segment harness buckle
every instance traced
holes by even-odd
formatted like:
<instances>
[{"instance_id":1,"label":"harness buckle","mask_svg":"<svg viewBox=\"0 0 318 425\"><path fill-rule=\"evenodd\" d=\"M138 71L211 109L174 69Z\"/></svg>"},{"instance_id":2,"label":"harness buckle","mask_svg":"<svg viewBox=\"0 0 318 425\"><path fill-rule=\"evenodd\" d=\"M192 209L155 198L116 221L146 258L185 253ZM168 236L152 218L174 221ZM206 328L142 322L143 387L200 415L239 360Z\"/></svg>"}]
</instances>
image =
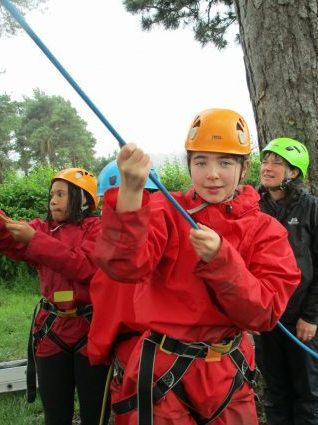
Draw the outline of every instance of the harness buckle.
<instances>
[{"instance_id":1,"label":"harness buckle","mask_svg":"<svg viewBox=\"0 0 318 425\"><path fill-rule=\"evenodd\" d=\"M164 334L161 341L159 346L160 350L167 354L170 354L168 355L172 354L172 351L166 350L168 349L163 348L163 345L166 339L167 336L168 335Z\"/></svg>"},{"instance_id":2,"label":"harness buckle","mask_svg":"<svg viewBox=\"0 0 318 425\"><path fill-rule=\"evenodd\" d=\"M234 339L231 339L229 342L225 343L215 343L211 344L211 350L218 353L222 354L226 354L230 352L232 348L234 341Z\"/></svg>"},{"instance_id":3,"label":"harness buckle","mask_svg":"<svg viewBox=\"0 0 318 425\"><path fill-rule=\"evenodd\" d=\"M221 359L222 355L221 353L214 350L210 347L209 346L205 359L203 359L207 362L219 362Z\"/></svg>"},{"instance_id":4,"label":"harness buckle","mask_svg":"<svg viewBox=\"0 0 318 425\"><path fill-rule=\"evenodd\" d=\"M230 353L233 347L235 341L235 337L228 342L226 343L214 343L210 345L209 345L206 357L205 356L205 361L210 362L216 362L221 360L222 355L224 355Z\"/></svg>"},{"instance_id":5,"label":"harness buckle","mask_svg":"<svg viewBox=\"0 0 318 425\"><path fill-rule=\"evenodd\" d=\"M78 316L76 307L72 309L66 310L58 310L56 311L56 315L60 317L76 317Z\"/></svg>"}]
</instances>

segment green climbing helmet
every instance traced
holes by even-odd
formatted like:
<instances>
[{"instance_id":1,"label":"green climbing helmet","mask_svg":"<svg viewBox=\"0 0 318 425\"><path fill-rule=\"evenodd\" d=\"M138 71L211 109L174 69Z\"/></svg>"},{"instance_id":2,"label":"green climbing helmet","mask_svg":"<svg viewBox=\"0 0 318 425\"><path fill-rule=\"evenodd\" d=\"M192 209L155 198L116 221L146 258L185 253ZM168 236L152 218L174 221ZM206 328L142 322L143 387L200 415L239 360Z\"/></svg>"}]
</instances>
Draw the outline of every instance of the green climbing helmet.
<instances>
[{"instance_id":1,"label":"green climbing helmet","mask_svg":"<svg viewBox=\"0 0 318 425\"><path fill-rule=\"evenodd\" d=\"M269 152L272 152L280 156L293 166L298 168L300 170L302 179L306 177L309 164L309 156L308 151L305 145L296 140L289 138L278 138L269 142L266 146L261 152L260 156L261 162L265 154Z\"/></svg>"}]
</instances>

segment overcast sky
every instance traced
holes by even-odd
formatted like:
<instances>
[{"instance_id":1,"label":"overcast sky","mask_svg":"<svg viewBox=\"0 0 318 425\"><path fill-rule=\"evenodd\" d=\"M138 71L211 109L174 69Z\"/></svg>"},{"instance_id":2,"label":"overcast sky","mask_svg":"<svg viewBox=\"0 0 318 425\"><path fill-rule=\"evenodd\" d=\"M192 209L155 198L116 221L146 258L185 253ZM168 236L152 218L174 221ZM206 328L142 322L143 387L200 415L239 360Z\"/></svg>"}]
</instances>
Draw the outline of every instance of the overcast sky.
<instances>
[{"instance_id":1,"label":"overcast sky","mask_svg":"<svg viewBox=\"0 0 318 425\"><path fill-rule=\"evenodd\" d=\"M137 15L133 16L125 10L120 0L50 0L45 14L34 12L26 16L27 22L91 100L126 142L135 142L149 153L183 153L183 144L190 124L196 113L208 108L217 107L233 109L242 114L248 122L253 138L257 139L252 108L246 83L242 50L234 45L221 52L211 45L202 48L194 39L192 31L182 29L170 32L158 28L148 32L142 32ZM39 88L48 95L59 95L69 100L88 124L88 128L97 139L96 152L98 156L107 155L117 149L118 143L90 109L26 33L22 32L18 37L0 40L0 71L6 71L0 74L0 93L7 93L14 99L21 99L23 95L32 96L33 88Z\"/></svg>"}]
</instances>

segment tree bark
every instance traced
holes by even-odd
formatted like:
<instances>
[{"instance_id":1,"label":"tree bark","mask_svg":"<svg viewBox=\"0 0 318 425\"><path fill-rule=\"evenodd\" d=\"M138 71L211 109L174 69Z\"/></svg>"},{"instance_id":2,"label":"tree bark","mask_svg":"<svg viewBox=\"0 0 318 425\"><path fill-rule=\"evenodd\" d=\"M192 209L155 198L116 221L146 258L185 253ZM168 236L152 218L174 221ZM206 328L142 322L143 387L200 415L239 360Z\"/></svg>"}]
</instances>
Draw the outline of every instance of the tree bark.
<instances>
[{"instance_id":1,"label":"tree bark","mask_svg":"<svg viewBox=\"0 0 318 425\"><path fill-rule=\"evenodd\" d=\"M259 141L260 148L264 147L269 141L277 137L290 137L298 140L306 145L309 151L311 162L309 173L309 186L313 194L318 195L318 73L317 69L318 49L318 0L235 0L248 84L251 100L253 106Z\"/></svg>"}]
</instances>

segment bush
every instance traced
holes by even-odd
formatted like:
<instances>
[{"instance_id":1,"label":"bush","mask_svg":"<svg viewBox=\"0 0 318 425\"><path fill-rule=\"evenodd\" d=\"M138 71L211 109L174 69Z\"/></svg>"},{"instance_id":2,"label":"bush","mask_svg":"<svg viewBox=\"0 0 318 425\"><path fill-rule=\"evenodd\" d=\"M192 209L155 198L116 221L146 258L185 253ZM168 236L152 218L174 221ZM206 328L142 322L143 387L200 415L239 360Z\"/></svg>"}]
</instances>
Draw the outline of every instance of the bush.
<instances>
[{"instance_id":1,"label":"bush","mask_svg":"<svg viewBox=\"0 0 318 425\"><path fill-rule=\"evenodd\" d=\"M55 172L51 167L35 167L28 176L20 176L13 172L9 173L4 179L3 183L0 186L0 208L6 212L13 220L31 220L35 218L45 218L47 214L48 202L48 191L51 179ZM30 268L26 264L19 262L15 262L1 255L0 260L1 280L9 279L22 273L32 273Z\"/></svg>"},{"instance_id":2,"label":"bush","mask_svg":"<svg viewBox=\"0 0 318 425\"><path fill-rule=\"evenodd\" d=\"M248 171L247 175L243 182L245 184L249 184L255 187L259 185L260 168L260 164L259 155L251 155L250 160L251 161L249 170Z\"/></svg>"},{"instance_id":3,"label":"bush","mask_svg":"<svg viewBox=\"0 0 318 425\"><path fill-rule=\"evenodd\" d=\"M186 192L191 185L191 179L187 167L182 165L176 159L172 162L167 161L159 170L160 177L161 181L169 191L178 192L176 191Z\"/></svg>"},{"instance_id":4,"label":"bush","mask_svg":"<svg viewBox=\"0 0 318 425\"><path fill-rule=\"evenodd\" d=\"M0 207L12 218L18 220L29 220L40 217L45 218L47 213L48 199L48 191L51 179L55 172L51 167L35 167L28 176L20 176L13 172L9 173L5 178L3 182L0 186Z\"/></svg>"}]
</instances>

